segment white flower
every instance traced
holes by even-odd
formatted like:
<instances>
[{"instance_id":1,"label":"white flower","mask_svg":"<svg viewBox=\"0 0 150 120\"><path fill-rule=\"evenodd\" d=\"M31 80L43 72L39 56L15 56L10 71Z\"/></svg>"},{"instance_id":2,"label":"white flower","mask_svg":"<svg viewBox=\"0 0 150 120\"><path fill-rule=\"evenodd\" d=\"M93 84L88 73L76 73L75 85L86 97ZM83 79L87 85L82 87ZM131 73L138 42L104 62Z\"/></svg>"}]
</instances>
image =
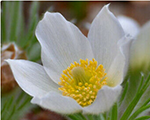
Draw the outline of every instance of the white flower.
<instances>
[{"instance_id":1,"label":"white flower","mask_svg":"<svg viewBox=\"0 0 150 120\"><path fill-rule=\"evenodd\" d=\"M108 9L109 5L105 5L93 21L87 38L80 32L78 28L71 23L67 21L61 14L57 13L52 13L46 12L43 19L39 23L36 29L36 36L40 43L42 48L42 60L43 66L29 61L21 60L6 60L10 65L16 80L22 89L27 93L33 97L31 102L47 109L60 113L65 114L69 114L79 112L94 114L98 114L107 111L114 103L117 99L121 91L121 84L123 80L124 75L126 71L125 62L125 56L128 56L128 49L130 44L130 40L125 34L119 23L115 17Z\"/></svg>"},{"instance_id":2,"label":"white flower","mask_svg":"<svg viewBox=\"0 0 150 120\"><path fill-rule=\"evenodd\" d=\"M117 17L121 25L126 33L131 35L134 36L135 36L139 33L140 27L139 25L135 20L125 16L119 16Z\"/></svg>"},{"instance_id":3,"label":"white flower","mask_svg":"<svg viewBox=\"0 0 150 120\"><path fill-rule=\"evenodd\" d=\"M132 70L141 69L139 70L144 70L144 71L149 69L150 71L150 21L149 21L140 28L137 22L130 18L123 16L119 17L118 16L119 21L121 24L126 33L130 33L135 39L132 44L131 46L130 59L130 66Z\"/></svg>"}]
</instances>

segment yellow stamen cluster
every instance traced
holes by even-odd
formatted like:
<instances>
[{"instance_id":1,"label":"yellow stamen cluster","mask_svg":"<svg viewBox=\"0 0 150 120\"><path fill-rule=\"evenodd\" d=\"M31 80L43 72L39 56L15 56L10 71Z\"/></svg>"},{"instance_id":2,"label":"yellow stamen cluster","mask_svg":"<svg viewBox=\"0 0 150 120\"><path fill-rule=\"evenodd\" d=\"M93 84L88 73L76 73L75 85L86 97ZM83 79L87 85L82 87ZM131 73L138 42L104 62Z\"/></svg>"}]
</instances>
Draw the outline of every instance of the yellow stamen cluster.
<instances>
[{"instance_id":1,"label":"yellow stamen cluster","mask_svg":"<svg viewBox=\"0 0 150 120\"><path fill-rule=\"evenodd\" d=\"M80 64L76 62L75 61L73 65L71 62L71 64L67 69L63 70L63 74L61 74L61 79L60 77L61 82L59 82L60 87L59 90L61 90L63 95L71 97L77 101L78 103L79 104L84 107L84 106L88 106L88 105L92 104L95 99L97 95L98 90L104 85L106 85L106 81L107 77L105 77L106 75L105 70L103 67L103 65L97 65L97 61L94 59L93 59L90 61L87 60L89 59L84 60L80 59Z\"/></svg>"}]
</instances>

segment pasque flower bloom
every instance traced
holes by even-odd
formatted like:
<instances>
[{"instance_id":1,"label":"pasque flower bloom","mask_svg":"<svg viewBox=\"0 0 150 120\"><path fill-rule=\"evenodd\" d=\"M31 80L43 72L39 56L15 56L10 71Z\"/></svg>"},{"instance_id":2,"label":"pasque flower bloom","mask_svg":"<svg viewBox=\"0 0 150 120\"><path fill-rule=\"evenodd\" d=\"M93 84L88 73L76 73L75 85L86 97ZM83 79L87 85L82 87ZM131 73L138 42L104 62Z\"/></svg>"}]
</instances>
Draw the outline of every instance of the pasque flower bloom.
<instances>
[{"instance_id":1,"label":"pasque flower bloom","mask_svg":"<svg viewBox=\"0 0 150 120\"><path fill-rule=\"evenodd\" d=\"M139 24L131 18L125 17L126 16L121 16L119 17L118 18L118 19L122 26L125 32L130 34L135 38L133 42L132 43L130 53L130 66L132 70L140 69L141 70L145 70L143 71L150 69L150 21L149 21L146 23L140 28Z\"/></svg>"},{"instance_id":2,"label":"pasque flower bloom","mask_svg":"<svg viewBox=\"0 0 150 120\"><path fill-rule=\"evenodd\" d=\"M122 83L124 75L126 71L126 67L127 63L125 58L128 58L128 52L130 44L130 37L126 36L121 26L113 14L109 11L108 6L110 5L105 5L102 9L98 14L92 23L91 27L88 34L87 38L82 34L78 28L71 23L66 20L60 13L54 13L46 12L43 19L38 23L36 30L36 36L41 45L42 49L41 55L43 66L29 61L21 60L6 60L10 65L16 80L22 89L27 93L33 97L31 102L39 105L47 109L60 113L65 114L69 114L79 112L94 114L98 114L107 111L114 103L117 99L120 93L122 88L120 84Z\"/></svg>"}]
</instances>

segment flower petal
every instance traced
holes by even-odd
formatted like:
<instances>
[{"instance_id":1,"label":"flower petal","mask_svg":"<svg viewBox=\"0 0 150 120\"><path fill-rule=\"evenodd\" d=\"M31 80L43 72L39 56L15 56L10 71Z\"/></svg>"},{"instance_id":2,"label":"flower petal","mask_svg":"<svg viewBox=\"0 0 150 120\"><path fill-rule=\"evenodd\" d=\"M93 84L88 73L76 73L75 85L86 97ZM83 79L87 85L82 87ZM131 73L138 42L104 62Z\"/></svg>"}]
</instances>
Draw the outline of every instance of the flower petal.
<instances>
[{"instance_id":1,"label":"flower petal","mask_svg":"<svg viewBox=\"0 0 150 120\"><path fill-rule=\"evenodd\" d=\"M58 91L58 85L53 82L48 76L41 65L25 60L7 60L10 66L12 71L15 78L15 79L21 88L27 93L32 96L43 96L45 94L50 91Z\"/></svg>"},{"instance_id":2,"label":"flower petal","mask_svg":"<svg viewBox=\"0 0 150 120\"><path fill-rule=\"evenodd\" d=\"M119 16L117 17L121 25L126 33L127 34L131 34L129 35L135 36L139 33L140 27L138 23L134 20L128 17L124 16Z\"/></svg>"},{"instance_id":3,"label":"flower petal","mask_svg":"<svg viewBox=\"0 0 150 120\"><path fill-rule=\"evenodd\" d=\"M59 82L60 75L64 69L66 69L72 63L75 61L79 62L79 59L85 59L87 58L92 59L93 57L93 55L91 47L89 42L86 37L82 34L78 28L71 23L66 20L61 14L57 13L52 13L46 12L43 19L40 21L37 27L36 32L36 36L40 43L42 47L42 61L48 75L57 83Z\"/></svg>"},{"instance_id":4,"label":"flower petal","mask_svg":"<svg viewBox=\"0 0 150 120\"><path fill-rule=\"evenodd\" d=\"M116 56L117 51L118 53L119 47L117 45L118 40L119 40L124 36L124 32L121 26L118 21L113 14L109 11L108 6L110 5L105 5L93 21L91 25L91 27L89 31L88 37L90 41L93 51L95 57L99 64L103 64L103 65L107 72L109 68L112 63L112 62Z\"/></svg>"},{"instance_id":5,"label":"flower petal","mask_svg":"<svg viewBox=\"0 0 150 120\"><path fill-rule=\"evenodd\" d=\"M44 108L54 111L58 113L65 114L71 114L75 113L80 112L82 111L82 107L73 99L69 97L63 96L58 93L51 91L42 98L34 97L31 102L34 104L37 104Z\"/></svg>"},{"instance_id":6,"label":"flower petal","mask_svg":"<svg viewBox=\"0 0 150 120\"><path fill-rule=\"evenodd\" d=\"M117 100L117 99L121 92L122 87L119 85L115 87L113 87L103 86L102 89L100 89L97 95L97 97L93 103L89 106L83 108L83 113L86 114L98 114L103 113L109 110Z\"/></svg>"},{"instance_id":7,"label":"flower petal","mask_svg":"<svg viewBox=\"0 0 150 120\"><path fill-rule=\"evenodd\" d=\"M118 51L118 52L109 69L107 75L108 79L107 80L107 84L108 86L112 86L112 87L122 83L124 77L125 77L127 70L129 62L129 56L130 48L132 41L133 40L131 36L127 35L125 36L120 40L118 42L118 46L120 46L120 51Z\"/></svg>"},{"instance_id":8,"label":"flower petal","mask_svg":"<svg viewBox=\"0 0 150 120\"><path fill-rule=\"evenodd\" d=\"M130 57L131 67L135 69L140 67L144 70L147 70L149 66L150 69L150 21L148 21L141 29L140 33L137 36L137 38L133 43L131 47L131 55Z\"/></svg>"}]
</instances>

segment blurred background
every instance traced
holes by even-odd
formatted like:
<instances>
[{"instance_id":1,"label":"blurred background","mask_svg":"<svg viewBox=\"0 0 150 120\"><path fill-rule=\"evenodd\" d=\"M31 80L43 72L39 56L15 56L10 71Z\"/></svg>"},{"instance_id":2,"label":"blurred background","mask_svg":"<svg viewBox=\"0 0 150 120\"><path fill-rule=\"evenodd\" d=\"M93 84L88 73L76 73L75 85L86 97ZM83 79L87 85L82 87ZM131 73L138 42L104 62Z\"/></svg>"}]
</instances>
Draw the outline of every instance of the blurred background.
<instances>
[{"instance_id":1,"label":"blurred background","mask_svg":"<svg viewBox=\"0 0 150 120\"><path fill-rule=\"evenodd\" d=\"M1 2L2 9L1 12L1 53L1 73L2 77L1 78L2 100L2 118L5 120L18 120L16 119L23 120L65 120L64 117L53 112L47 110L43 110L43 109L35 105L30 104L31 97L26 94L19 88L14 79L10 69L8 65L4 61L4 59L27 59L36 62L41 63L40 58L40 46L34 34L36 26L40 19L42 19L43 15L46 11L55 12L59 12L69 21L74 23L82 32L86 36L87 36L90 23L91 23L94 18L104 5L110 3L110 11L112 11L115 16L125 15L125 16L133 18L134 20L138 22L141 27L145 23L150 20L150 1L144 2L145 1L139 2L133 2L129 1L125 2L114 2L104 1L102 2Z\"/></svg>"}]
</instances>

